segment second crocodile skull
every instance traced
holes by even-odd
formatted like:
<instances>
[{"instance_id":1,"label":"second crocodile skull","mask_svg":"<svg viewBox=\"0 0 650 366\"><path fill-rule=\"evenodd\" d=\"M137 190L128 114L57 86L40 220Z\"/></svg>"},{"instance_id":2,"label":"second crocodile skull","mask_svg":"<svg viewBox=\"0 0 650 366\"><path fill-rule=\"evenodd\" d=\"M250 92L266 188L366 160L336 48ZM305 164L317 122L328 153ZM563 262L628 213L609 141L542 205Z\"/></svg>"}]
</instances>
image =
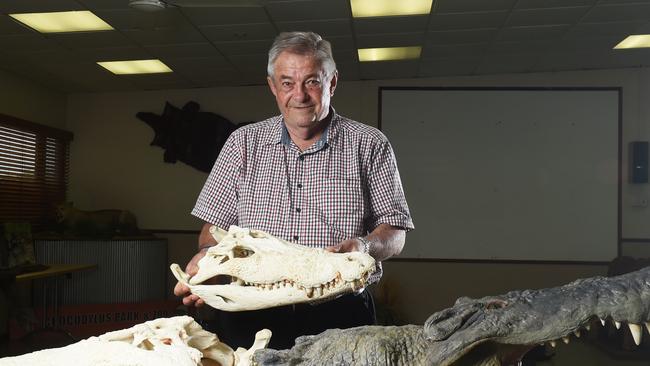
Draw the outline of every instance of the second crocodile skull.
<instances>
[{"instance_id":1,"label":"second crocodile skull","mask_svg":"<svg viewBox=\"0 0 650 366\"><path fill-rule=\"evenodd\" d=\"M206 255L198 263L199 269L195 276L191 277L182 271L177 264L172 264L170 268L177 279L188 286L193 294L198 295L209 305L215 308L228 311L253 310L298 303L320 301L362 289L375 267L375 260L370 256L360 252L334 253L287 242L260 231L231 226L228 233L213 226L210 231L219 243L208 249ZM228 284L202 285L204 281L214 277L223 279L228 278Z\"/></svg>"}]
</instances>

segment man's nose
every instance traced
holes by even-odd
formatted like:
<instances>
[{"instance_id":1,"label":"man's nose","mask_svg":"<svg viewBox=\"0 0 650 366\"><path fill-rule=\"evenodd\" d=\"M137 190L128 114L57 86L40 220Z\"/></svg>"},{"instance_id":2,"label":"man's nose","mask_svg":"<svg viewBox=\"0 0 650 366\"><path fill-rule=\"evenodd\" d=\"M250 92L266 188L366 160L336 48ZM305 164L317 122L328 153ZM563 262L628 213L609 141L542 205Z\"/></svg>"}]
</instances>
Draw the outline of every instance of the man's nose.
<instances>
[{"instance_id":1,"label":"man's nose","mask_svg":"<svg viewBox=\"0 0 650 366\"><path fill-rule=\"evenodd\" d=\"M303 84L298 84L296 89L295 90L294 99L301 102L305 101L309 99L309 94L308 94L306 86Z\"/></svg>"}]
</instances>

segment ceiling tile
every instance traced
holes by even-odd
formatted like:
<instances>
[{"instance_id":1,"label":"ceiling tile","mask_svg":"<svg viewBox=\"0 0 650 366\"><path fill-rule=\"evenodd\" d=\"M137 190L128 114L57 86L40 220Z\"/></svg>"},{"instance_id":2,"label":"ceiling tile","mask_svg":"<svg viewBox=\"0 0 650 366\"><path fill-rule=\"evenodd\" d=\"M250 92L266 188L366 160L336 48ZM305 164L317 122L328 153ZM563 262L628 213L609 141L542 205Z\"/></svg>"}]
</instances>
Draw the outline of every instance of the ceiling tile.
<instances>
[{"instance_id":1,"label":"ceiling tile","mask_svg":"<svg viewBox=\"0 0 650 366\"><path fill-rule=\"evenodd\" d=\"M425 32L429 16L425 16L392 17L384 17L364 18L354 19L354 29L357 35L367 34L390 33L404 33Z\"/></svg>"},{"instance_id":2,"label":"ceiling tile","mask_svg":"<svg viewBox=\"0 0 650 366\"><path fill-rule=\"evenodd\" d=\"M516 0L488 0L490 1L482 0L436 0L435 13L461 12L492 11L497 10L510 10L516 2Z\"/></svg>"},{"instance_id":3,"label":"ceiling tile","mask_svg":"<svg viewBox=\"0 0 650 366\"><path fill-rule=\"evenodd\" d=\"M0 3L0 12L8 14L13 13L49 12L65 11L80 10L84 10L83 5L73 0L58 0L54 1L40 0L2 0Z\"/></svg>"},{"instance_id":4,"label":"ceiling tile","mask_svg":"<svg viewBox=\"0 0 650 366\"><path fill-rule=\"evenodd\" d=\"M359 63L355 62L353 63L337 63L337 67L339 74L339 83L341 82L345 83L347 81L359 80L361 77Z\"/></svg>"},{"instance_id":5,"label":"ceiling tile","mask_svg":"<svg viewBox=\"0 0 650 366\"><path fill-rule=\"evenodd\" d=\"M478 43L476 44L465 44L443 45L428 45L424 47L421 58L424 60L439 59L447 59L452 58L456 59L477 57L485 52L489 46L487 43Z\"/></svg>"},{"instance_id":6,"label":"ceiling tile","mask_svg":"<svg viewBox=\"0 0 650 366\"><path fill-rule=\"evenodd\" d=\"M128 5L129 1L127 0L76 0L80 3L83 4L89 8L94 10L99 9L130 9ZM172 8L167 10L173 10Z\"/></svg>"},{"instance_id":7,"label":"ceiling tile","mask_svg":"<svg viewBox=\"0 0 650 366\"><path fill-rule=\"evenodd\" d=\"M542 40L544 41L506 42L494 42L487 51L488 54L506 54L504 55L525 53L530 54L536 54L544 52L556 44L555 41Z\"/></svg>"},{"instance_id":8,"label":"ceiling tile","mask_svg":"<svg viewBox=\"0 0 650 366\"><path fill-rule=\"evenodd\" d=\"M153 30L134 30L124 31L124 34L134 40L138 44L146 46L147 45L161 45L168 44L191 43L198 43L207 41L203 35L199 31L192 27L185 27L181 28L160 28Z\"/></svg>"},{"instance_id":9,"label":"ceiling tile","mask_svg":"<svg viewBox=\"0 0 650 366\"><path fill-rule=\"evenodd\" d=\"M357 47L360 48L393 47L414 46L423 46L424 34L422 33L406 33L404 34L385 34L363 35L357 36Z\"/></svg>"},{"instance_id":10,"label":"ceiling tile","mask_svg":"<svg viewBox=\"0 0 650 366\"><path fill-rule=\"evenodd\" d=\"M518 0L515 6L515 9L535 9L550 8L563 7L586 6L590 6L596 3L598 0Z\"/></svg>"},{"instance_id":11,"label":"ceiling tile","mask_svg":"<svg viewBox=\"0 0 650 366\"><path fill-rule=\"evenodd\" d=\"M146 12L128 8L120 10L102 10L94 11L97 15L116 29L121 30L151 30L181 27L189 27L191 24L181 12L175 9L171 9L161 12Z\"/></svg>"},{"instance_id":12,"label":"ceiling tile","mask_svg":"<svg viewBox=\"0 0 650 366\"><path fill-rule=\"evenodd\" d=\"M619 21L650 20L650 3L647 2L642 4L610 5L597 6L592 9L589 12L583 20L585 22L612 22Z\"/></svg>"},{"instance_id":13,"label":"ceiling tile","mask_svg":"<svg viewBox=\"0 0 650 366\"><path fill-rule=\"evenodd\" d=\"M419 69L419 76L424 77L430 77L454 75L471 75L478 64L478 59L472 59L452 59L430 60L422 60Z\"/></svg>"},{"instance_id":14,"label":"ceiling tile","mask_svg":"<svg viewBox=\"0 0 650 366\"><path fill-rule=\"evenodd\" d=\"M617 36L624 37L631 34L634 34L641 29L643 22L622 22L600 23L580 23L570 29L565 36L567 38L591 38L596 37Z\"/></svg>"},{"instance_id":15,"label":"ceiling tile","mask_svg":"<svg viewBox=\"0 0 650 366\"><path fill-rule=\"evenodd\" d=\"M333 52L336 52L340 50L345 50L356 49L355 43L353 38L349 34L344 36L331 36L326 38L331 44Z\"/></svg>"},{"instance_id":16,"label":"ceiling tile","mask_svg":"<svg viewBox=\"0 0 650 366\"><path fill-rule=\"evenodd\" d=\"M355 48L354 50L344 50L334 51L333 54L336 64L337 62L337 67L342 64L354 64L358 62L358 52Z\"/></svg>"},{"instance_id":17,"label":"ceiling tile","mask_svg":"<svg viewBox=\"0 0 650 366\"><path fill-rule=\"evenodd\" d=\"M266 6L273 22L287 22L307 20L350 18L350 9L347 0L316 0L314 1L296 1L276 2L270 3Z\"/></svg>"},{"instance_id":18,"label":"ceiling tile","mask_svg":"<svg viewBox=\"0 0 650 366\"><path fill-rule=\"evenodd\" d=\"M418 72L418 68L419 60L410 60L406 61L394 61L372 62L360 62L361 79L384 79L407 78L411 78L416 76Z\"/></svg>"},{"instance_id":19,"label":"ceiling tile","mask_svg":"<svg viewBox=\"0 0 650 366\"><path fill-rule=\"evenodd\" d=\"M590 8L588 7L571 7L567 8L553 8L539 9L517 10L513 11L508 19L507 24L509 26L528 26L541 25L574 24L584 16Z\"/></svg>"},{"instance_id":20,"label":"ceiling tile","mask_svg":"<svg viewBox=\"0 0 650 366\"><path fill-rule=\"evenodd\" d=\"M527 41L544 40L557 39L561 37L566 33L570 26L566 25L551 25L547 26L536 26L514 27L509 27L502 29L497 38L499 41Z\"/></svg>"},{"instance_id":21,"label":"ceiling tile","mask_svg":"<svg viewBox=\"0 0 650 366\"><path fill-rule=\"evenodd\" d=\"M277 22L276 24L280 31L303 31L308 30L317 33L325 38L332 36L347 36L351 34L351 21L348 19L328 19L326 20L298 21L292 22Z\"/></svg>"},{"instance_id":22,"label":"ceiling tile","mask_svg":"<svg viewBox=\"0 0 650 366\"><path fill-rule=\"evenodd\" d=\"M182 43L184 44L164 45L155 45L143 46L154 58L161 58L202 57L217 57L221 55L215 47L208 43Z\"/></svg>"},{"instance_id":23,"label":"ceiling tile","mask_svg":"<svg viewBox=\"0 0 650 366\"><path fill-rule=\"evenodd\" d=\"M32 33L35 31L30 28L17 21L10 17L6 15L0 14L0 34L4 35L21 34Z\"/></svg>"},{"instance_id":24,"label":"ceiling tile","mask_svg":"<svg viewBox=\"0 0 650 366\"><path fill-rule=\"evenodd\" d=\"M62 45L71 49L93 48L102 47L129 47L137 45L122 33L115 31L104 31L102 32L79 32L71 33L49 34L47 37L57 41Z\"/></svg>"},{"instance_id":25,"label":"ceiling tile","mask_svg":"<svg viewBox=\"0 0 650 366\"><path fill-rule=\"evenodd\" d=\"M255 7L239 8L223 7L221 8L189 8L183 9L183 13L195 24L198 26L221 25L230 24L241 24L264 23L269 21L267 14L262 7Z\"/></svg>"},{"instance_id":26,"label":"ceiling tile","mask_svg":"<svg viewBox=\"0 0 650 366\"><path fill-rule=\"evenodd\" d=\"M493 74L516 73L521 73L530 71L538 61L539 55L520 55L514 56L510 55L506 56L502 55L492 55L484 58L474 72L477 74Z\"/></svg>"},{"instance_id":27,"label":"ceiling tile","mask_svg":"<svg viewBox=\"0 0 650 366\"><path fill-rule=\"evenodd\" d=\"M445 30L467 29L486 28L490 28L501 27L506 19L508 12L504 11L500 11L496 12L457 13L439 14L432 14L428 31Z\"/></svg>"},{"instance_id":28,"label":"ceiling tile","mask_svg":"<svg viewBox=\"0 0 650 366\"><path fill-rule=\"evenodd\" d=\"M226 42L216 42L215 45L220 51L227 55L253 54L266 53L269 49L272 43L272 40L260 40L256 41L248 41Z\"/></svg>"},{"instance_id":29,"label":"ceiling tile","mask_svg":"<svg viewBox=\"0 0 650 366\"><path fill-rule=\"evenodd\" d=\"M38 52L50 50L57 50L61 48L57 43L49 41L46 37L38 33L33 32L26 34L0 35L0 49L6 50L4 52L11 53Z\"/></svg>"},{"instance_id":30,"label":"ceiling tile","mask_svg":"<svg viewBox=\"0 0 650 366\"><path fill-rule=\"evenodd\" d=\"M175 71L178 70L195 70L200 71L214 69L223 69L232 67L229 61L222 57L218 56L212 57L201 57L189 58L185 57L175 58L165 58L165 63ZM193 74L195 72L188 71Z\"/></svg>"},{"instance_id":31,"label":"ceiling tile","mask_svg":"<svg viewBox=\"0 0 650 366\"><path fill-rule=\"evenodd\" d=\"M440 44L463 43L479 43L491 41L498 33L498 28L485 28L481 29L468 29L462 30L440 31L434 31L426 33L426 40L427 44Z\"/></svg>"},{"instance_id":32,"label":"ceiling tile","mask_svg":"<svg viewBox=\"0 0 650 366\"><path fill-rule=\"evenodd\" d=\"M269 23L258 23L254 24L239 24L231 25L209 26L201 27L201 31L205 37L212 41L218 42L229 41L240 41L263 40L273 39L277 33L274 27Z\"/></svg>"},{"instance_id":33,"label":"ceiling tile","mask_svg":"<svg viewBox=\"0 0 650 366\"><path fill-rule=\"evenodd\" d=\"M108 61L129 60L146 59L151 58L151 54L144 49L143 48L134 46L135 47L117 47L95 48L90 48L80 49L75 52L79 55L79 57L94 61Z\"/></svg>"},{"instance_id":34,"label":"ceiling tile","mask_svg":"<svg viewBox=\"0 0 650 366\"><path fill-rule=\"evenodd\" d=\"M235 66L250 69L260 69L264 72L266 72L268 60L268 53L259 53L261 54L237 55L232 55L227 57Z\"/></svg>"}]
</instances>

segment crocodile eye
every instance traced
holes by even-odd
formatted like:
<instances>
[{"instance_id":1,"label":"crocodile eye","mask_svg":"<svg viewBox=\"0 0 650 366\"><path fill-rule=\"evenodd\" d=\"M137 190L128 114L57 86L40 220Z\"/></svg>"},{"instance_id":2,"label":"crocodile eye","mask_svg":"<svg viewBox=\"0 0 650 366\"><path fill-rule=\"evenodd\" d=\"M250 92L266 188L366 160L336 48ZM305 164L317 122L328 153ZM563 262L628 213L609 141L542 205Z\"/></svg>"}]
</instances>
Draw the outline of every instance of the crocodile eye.
<instances>
[{"instance_id":1,"label":"crocodile eye","mask_svg":"<svg viewBox=\"0 0 650 366\"><path fill-rule=\"evenodd\" d=\"M501 309L507 306L508 305L506 301L500 300L492 300L486 304L486 309L489 310Z\"/></svg>"},{"instance_id":2,"label":"crocodile eye","mask_svg":"<svg viewBox=\"0 0 650 366\"><path fill-rule=\"evenodd\" d=\"M254 253L253 251L245 248L239 247L235 247L233 250L233 251L234 258L244 258L252 256Z\"/></svg>"}]
</instances>

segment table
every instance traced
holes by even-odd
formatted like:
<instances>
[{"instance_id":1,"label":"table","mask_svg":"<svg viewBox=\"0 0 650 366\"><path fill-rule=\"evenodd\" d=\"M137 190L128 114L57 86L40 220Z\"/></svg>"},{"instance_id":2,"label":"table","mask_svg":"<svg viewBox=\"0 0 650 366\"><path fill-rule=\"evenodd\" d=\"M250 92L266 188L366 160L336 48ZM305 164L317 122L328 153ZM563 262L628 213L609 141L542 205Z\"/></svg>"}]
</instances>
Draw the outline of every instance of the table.
<instances>
[{"instance_id":1,"label":"table","mask_svg":"<svg viewBox=\"0 0 650 366\"><path fill-rule=\"evenodd\" d=\"M49 309L47 292L49 287L52 297L51 302L53 321L50 328L57 330L61 330L58 323L59 305L58 293L59 289L58 282L58 277L63 276L70 277L71 273L90 269L98 267L94 264L47 264L48 268L43 270L19 274L14 277L16 282L30 281L40 279L44 279L42 305L43 309L42 320L42 329L47 329L48 307Z\"/></svg>"}]
</instances>

